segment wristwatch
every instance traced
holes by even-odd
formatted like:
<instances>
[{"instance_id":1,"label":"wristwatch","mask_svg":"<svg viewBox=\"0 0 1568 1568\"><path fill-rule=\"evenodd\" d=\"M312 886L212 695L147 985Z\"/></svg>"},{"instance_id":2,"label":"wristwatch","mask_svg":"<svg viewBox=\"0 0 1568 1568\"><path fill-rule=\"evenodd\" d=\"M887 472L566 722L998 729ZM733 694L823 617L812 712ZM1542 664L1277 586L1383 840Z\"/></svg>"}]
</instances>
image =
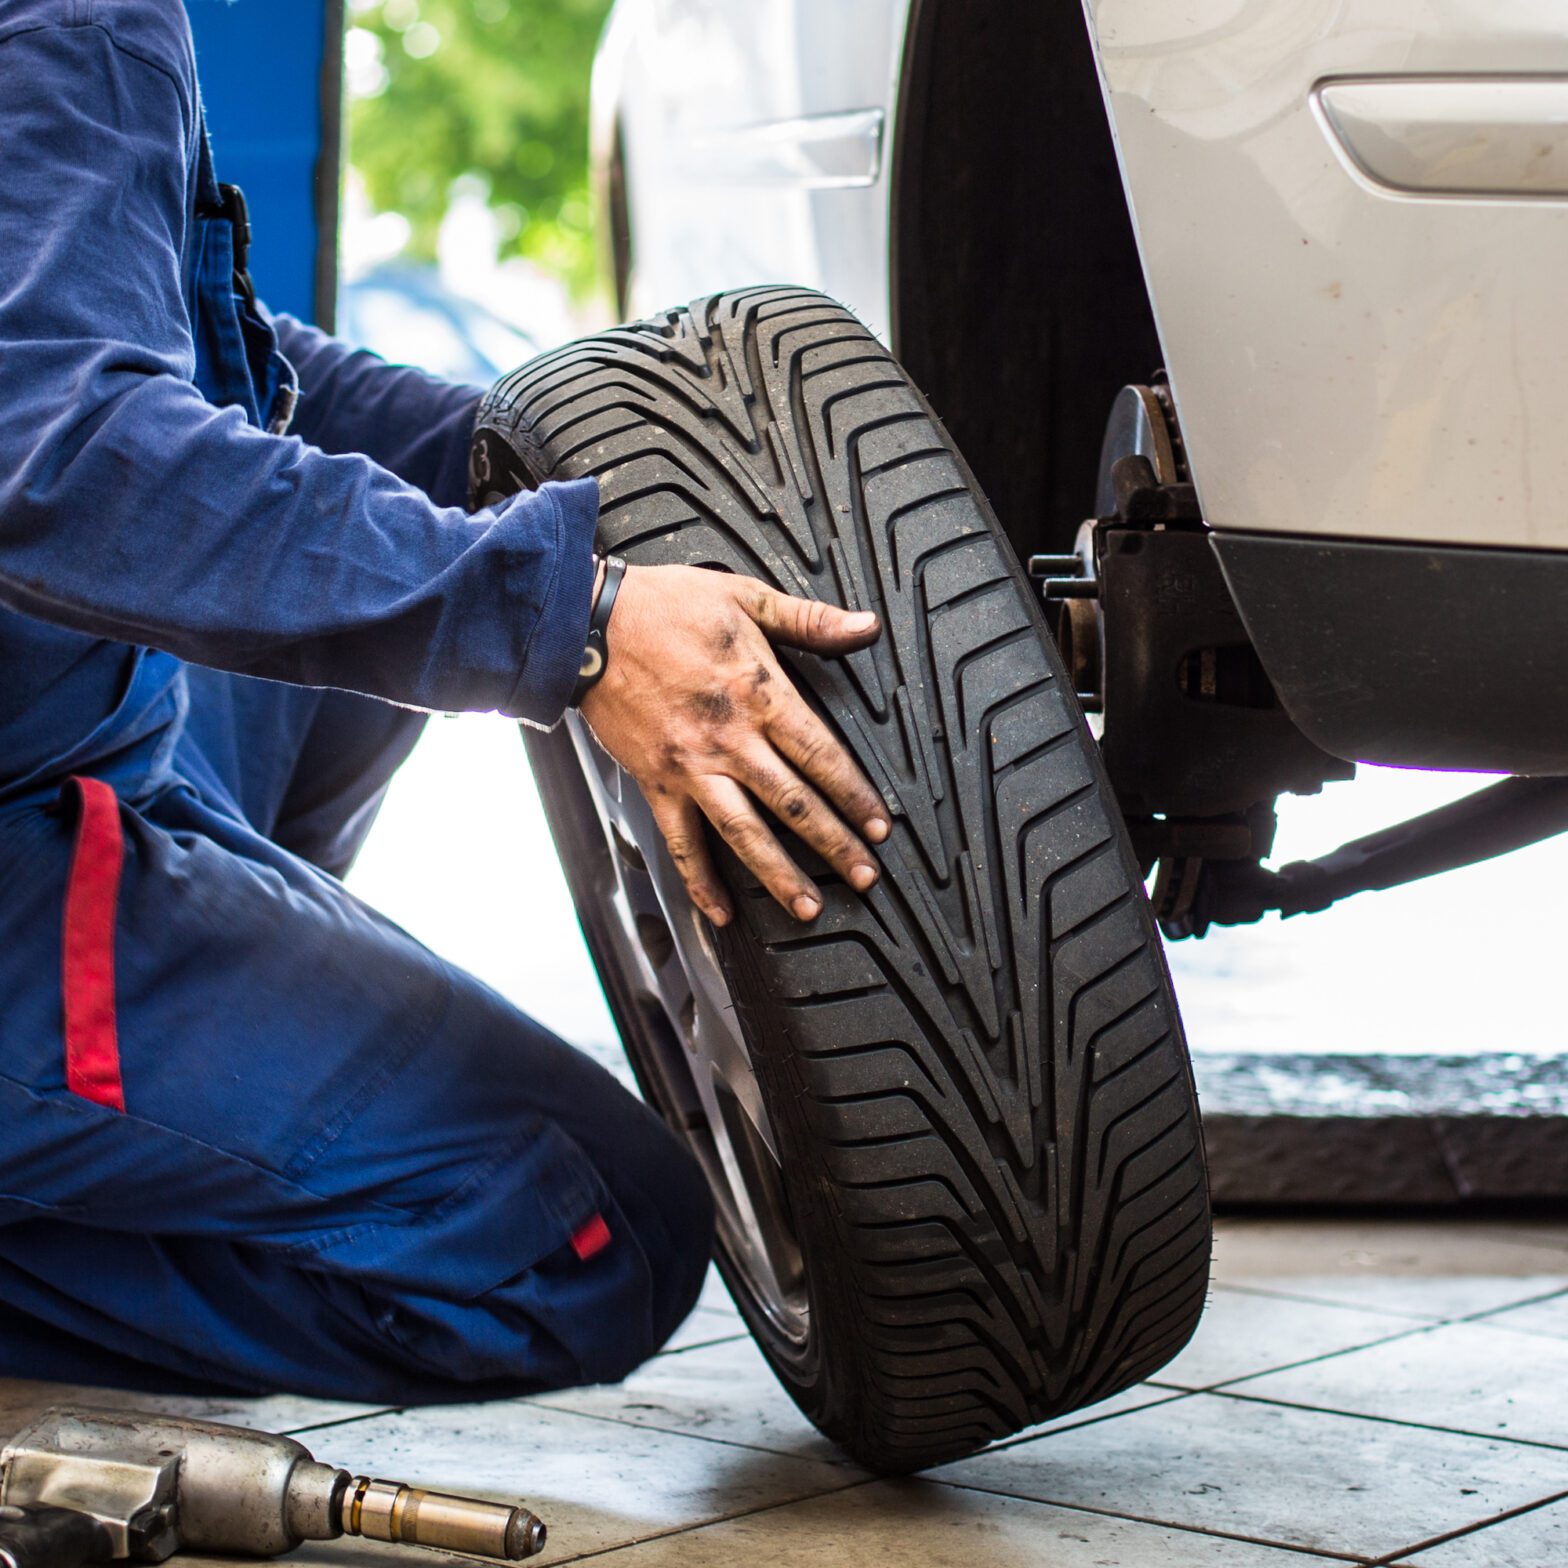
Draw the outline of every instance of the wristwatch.
<instances>
[{"instance_id":1,"label":"wristwatch","mask_svg":"<svg viewBox=\"0 0 1568 1568\"><path fill-rule=\"evenodd\" d=\"M570 699L570 706L578 706L587 693L603 677L609 662L607 631L611 614L627 565L624 559L611 555L603 556L604 577L591 611L589 629L576 683Z\"/></svg>"}]
</instances>

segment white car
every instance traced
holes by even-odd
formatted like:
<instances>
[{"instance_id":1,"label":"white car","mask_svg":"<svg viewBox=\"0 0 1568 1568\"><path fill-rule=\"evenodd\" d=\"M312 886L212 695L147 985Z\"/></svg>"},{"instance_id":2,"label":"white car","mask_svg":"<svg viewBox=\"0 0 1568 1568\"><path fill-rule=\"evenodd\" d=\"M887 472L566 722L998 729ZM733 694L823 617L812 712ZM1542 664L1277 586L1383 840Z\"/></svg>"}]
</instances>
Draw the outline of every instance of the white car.
<instances>
[{"instance_id":1,"label":"white car","mask_svg":"<svg viewBox=\"0 0 1568 1568\"><path fill-rule=\"evenodd\" d=\"M1568 762L1568 485L1562 368L1568 361L1568 28L1556 0L1093 0L1083 7L961 0L619 0L595 74L596 153L614 201L624 313L638 314L714 289L771 278L809 284L848 304L891 346L952 431L1021 554L1067 551L1094 505L1100 443L1117 389L1166 371L1193 484L1243 619L1275 689L1298 727L1327 750L1356 760L1502 772L1552 772Z\"/></svg>"}]
</instances>

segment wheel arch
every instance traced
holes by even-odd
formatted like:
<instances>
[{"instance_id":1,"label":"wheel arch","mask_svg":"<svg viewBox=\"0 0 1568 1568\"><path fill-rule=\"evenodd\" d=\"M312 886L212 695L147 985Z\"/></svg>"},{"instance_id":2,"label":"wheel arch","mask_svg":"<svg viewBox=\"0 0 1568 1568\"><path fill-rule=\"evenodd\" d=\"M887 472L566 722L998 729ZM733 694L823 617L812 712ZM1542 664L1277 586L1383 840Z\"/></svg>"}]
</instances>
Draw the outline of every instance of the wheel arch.
<instances>
[{"instance_id":1,"label":"wheel arch","mask_svg":"<svg viewBox=\"0 0 1568 1568\"><path fill-rule=\"evenodd\" d=\"M890 293L892 348L953 434L1019 552L1069 549L1078 523L1092 511L1101 439L1112 399L1122 384L1145 381L1163 361L1087 28L1076 0L1031 7L1012 0L911 0L890 162Z\"/></svg>"}]
</instances>

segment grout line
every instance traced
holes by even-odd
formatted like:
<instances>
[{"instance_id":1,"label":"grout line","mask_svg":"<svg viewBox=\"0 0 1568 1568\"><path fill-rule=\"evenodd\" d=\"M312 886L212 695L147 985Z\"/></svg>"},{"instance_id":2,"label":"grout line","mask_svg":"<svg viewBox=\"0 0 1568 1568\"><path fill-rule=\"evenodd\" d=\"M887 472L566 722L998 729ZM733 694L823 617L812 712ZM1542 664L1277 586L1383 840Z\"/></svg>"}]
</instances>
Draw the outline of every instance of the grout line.
<instances>
[{"instance_id":1,"label":"grout line","mask_svg":"<svg viewBox=\"0 0 1568 1568\"><path fill-rule=\"evenodd\" d=\"M1416 1543L1368 1563L1365 1568L1387 1568L1405 1561L1414 1554L1479 1532L1500 1523L1535 1511L1568 1498L1568 1489L1529 1503L1517 1506L1480 1521Z\"/></svg>"},{"instance_id":2,"label":"grout line","mask_svg":"<svg viewBox=\"0 0 1568 1568\"><path fill-rule=\"evenodd\" d=\"M804 1454L780 1448L774 1448L646 1421L633 1421L618 1416L569 1408L565 1406L538 1404L537 1400L556 1397L555 1395L525 1396L514 1402L529 1405L533 1408L613 1425L658 1433L800 1462L819 1464L852 1473L860 1470L852 1461L814 1454ZM677 1419L672 1412L671 1419Z\"/></svg>"},{"instance_id":3,"label":"grout line","mask_svg":"<svg viewBox=\"0 0 1568 1568\"><path fill-rule=\"evenodd\" d=\"M548 1568L607 1555L614 1552L627 1550L660 1540L697 1531L832 1496L874 1483L879 1478L869 1476L846 1487L805 1494L750 1508L746 1508L681 1525L654 1531L629 1541L587 1551L556 1559Z\"/></svg>"},{"instance_id":4,"label":"grout line","mask_svg":"<svg viewBox=\"0 0 1568 1568\"><path fill-rule=\"evenodd\" d=\"M1063 1503L919 1476L903 1478L870 1476L850 1486L786 1500L647 1535L636 1540L557 1560L561 1565L628 1549L653 1541L803 1504L846 1495L850 1491L892 1480L903 1480L920 1485L976 1492L1035 1507L1052 1508L1062 1512L1107 1518L1209 1538L1231 1540L1325 1562L1348 1562L1356 1568L1370 1568L1366 1556L1287 1544L1267 1539L1127 1514L1077 1503Z\"/></svg>"},{"instance_id":5,"label":"grout line","mask_svg":"<svg viewBox=\"0 0 1568 1568\"><path fill-rule=\"evenodd\" d=\"M1184 1388L1192 1392L1212 1392L1251 1380L1322 1363L1431 1332L1435 1329L1448 1326L1445 1322L1411 1326L1359 1344L1324 1352L1295 1361L1221 1380L1215 1383L1201 1386L1160 1381L1156 1376L1145 1381L1159 1387Z\"/></svg>"},{"instance_id":6,"label":"grout line","mask_svg":"<svg viewBox=\"0 0 1568 1568\"><path fill-rule=\"evenodd\" d=\"M1520 1340L1553 1343L1562 1346L1568 1343L1568 1330L1562 1331L1532 1328L1503 1323L1493 1324L1484 1322L1478 1326L1494 1327L1496 1332L1503 1333Z\"/></svg>"},{"instance_id":7,"label":"grout line","mask_svg":"<svg viewBox=\"0 0 1568 1568\"><path fill-rule=\"evenodd\" d=\"M1479 1441L1504 1443L1513 1446L1526 1446L1550 1452L1562 1453L1568 1449L1568 1442L1555 1442L1439 1425L1434 1423L1339 1409L1332 1407L1231 1391L1227 1388L1218 1388L1212 1391L1212 1397L1335 1416L1344 1419L1375 1422L1396 1427L1464 1437Z\"/></svg>"},{"instance_id":8,"label":"grout line","mask_svg":"<svg viewBox=\"0 0 1568 1568\"><path fill-rule=\"evenodd\" d=\"M1181 1532L1222 1539L1351 1564L1364 1568L1368 1561L1366 1554L1313 1547L1221 1529L1119 1511L1111 1508L1036 1496L1024 1497L992 1487L943 1479L931 1483L1029 1502L1034 1502L1061 1509L1176 1530Z\"/></svg>"},{"instance_id":9,"label":"grout line","mask_svg":"<svg viewBox=\"0 0 1568 1568\"><path fill-rule=\"evenodd\" d=\"M663 1358L682 1355L695 1350L711 1348L716 1345L733 1343L737 1341L750 1338L750 1332L742 1324L738 1333L722 1335L709 1340L703 1340L659 1351L644 1365L648 1366Z\"/></svg>"},{"instance_id":10,"label":"grout line","mask_svg":"<svg viewBox=\"0 0 1568 1568\"><path fill-rule=\"evenodd\" d=\"M1465 1316L1425 1321L1369 1341L1203 1386L1161 1381L1158 1377L1146 1379L1148 1385L1165 1388L1185 1388L1192 1392L1217 1392L1245 1382L1355 1354L1446 1328L1481 1321L1490 1316L1542 1301L1568 1296L1568 1290L1557 1290ZM1535 1338L1562 1339L1560 1335L1535 1334ZM1462 1429L1431 1426L1432 1430L1457 1431ZM1399 1421L1403 1425L1431 1425L1427 1423ZM1559 1447L1567 1444L1542 1443L1538 1446ZM1527 1331L1509 1329L1508 1332L1523 1333ZM1327 1407L1305 1406L1301 1408L1323 1408ZM1269 1401L1288 1404L1292 1401ZM1354 1412L1334 1412L1348 1415ZM1473 1433L1468 1435L1492 1436Z\"/></svg>"},{"instance_id":11,"label":"grout line","mask_svg":"<svg viewBox=\"0 0 1568 1568\"><path fill-rule=\"evenodd\" d=\"M1542 1293L1511 1299L1498 1305L1473 1312L1448 1315L1405 1311L1328 1296L1305 1294L1270 1287L1226 1281L1214 1281L1211 1289L1272 1299L1293 1301L1305 1304L1360 1311L1367 1314L1415 1321L1427 1326L1438 1326L1475 1321L1520 1307L1568 1294L1568 1288L1560 1286ZM1461 1278L1465 1276L1445 1275L1434 1278Z\"/></svg>"},{"instance_id":12,"label":"grout line","mask_svg":"<svg viewBox=\"0 0 1568 1568\"><path fill-rule=\"evenodd\" d=\"M384 1416L398 1414L411 1407L386 1407L366 1411L358 1414L330 1419L298 1426L280 1429L281 1435L292 1436L350 1425Z\"/></svg>"},{"instance_id":13,"label":"grout line","mask_svg":"<svg viewBox=\"0 0 1568 1568\"><path fill-rule=\"evenodd\" d=\"M1484 1326L1492 1326L1485 1323L1487 1319L1511 1311L1568 1296L1568 1289L1561 1288L1551 1291L1466 1315L1449 1321L1455 1323L1480 1323ZM1563 1337L1547 1335L1542 1337Z\"/></svg>"},{"instance_id":14,"label":"grout line","mask_svg":"<svg viewBox=\"0 0 1568 1568\"><path fill-rule=\"evenodd\" d=\"M1438 1314L1428 1314L1369 1305L1334 1297L1303 1294L1269 1287L1223 1281L1215 1281L1212 1288L1274 1300L1286 1300L1308 1305L1358 1311L1377 1316L1384 1316L1417 1323L1426 1326L1436 1326L1453 1320Z\"/></svg>"},{"instance_id":15,"label":"grout line","mask_svg":"<svg viewBox=\"0 0 1568 1568\"><path fill-rule=\"evenodd\" d=\"M1067 1431L1076 1431L1088 1426L1135 1415L1142 1411L1171 1405L1205 1390L1180 1389L1173 1385L1159 1385L1150 1380L1146 1380L1140 1387L1157 1387L1170 1390L1169 1397L1151 1400L1144 1404L1096 1416L1091 1415L1080 1421L1061 1418L1063 1424L1052 1426L1047 1430L1016 1434L1008 1439L1000 1440L958 1460L944 1461L944 1465L965 1463L970 1460L1016 1448L1031 1443L1047 1440Z\"/></svg>"}]
</instances>

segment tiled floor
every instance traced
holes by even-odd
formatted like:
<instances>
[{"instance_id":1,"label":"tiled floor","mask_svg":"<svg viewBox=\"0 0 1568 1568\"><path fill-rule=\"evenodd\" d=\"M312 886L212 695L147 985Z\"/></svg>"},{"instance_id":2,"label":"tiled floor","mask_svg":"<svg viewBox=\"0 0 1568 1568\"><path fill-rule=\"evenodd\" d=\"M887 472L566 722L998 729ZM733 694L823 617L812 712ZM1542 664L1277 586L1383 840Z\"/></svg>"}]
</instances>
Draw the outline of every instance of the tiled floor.
<instances>
[{"instance_id":1,"label":"tiled floor","mask_svg":"<svg viewBox=\"0 0 1568 1568\"><path fill-rule=\"evenodd\" d=\"M672 1347L624 1385L494 1405L394 1411L282 1398L254 1403L161 1401L163 1406L301 1432L320 1458L378 1475L527 1500L552 1527L546 1563L597 1555L619 1568L791 1563L803 1568L1264 1568L1334 1562L1406 1568L1557 1568L1568 1560L1568 1224L1229 1221L1220 1228L1213 1299L1196 1341L1152 1383L913 1481L876 1481L846 1462L806 1424L772 1379L716 1281ZM335 1542L300 1555L319 1568L385 1568L399 1550ZM0 1382L0 1430L62 1390Z\"/></svg>"}]
</instances>

